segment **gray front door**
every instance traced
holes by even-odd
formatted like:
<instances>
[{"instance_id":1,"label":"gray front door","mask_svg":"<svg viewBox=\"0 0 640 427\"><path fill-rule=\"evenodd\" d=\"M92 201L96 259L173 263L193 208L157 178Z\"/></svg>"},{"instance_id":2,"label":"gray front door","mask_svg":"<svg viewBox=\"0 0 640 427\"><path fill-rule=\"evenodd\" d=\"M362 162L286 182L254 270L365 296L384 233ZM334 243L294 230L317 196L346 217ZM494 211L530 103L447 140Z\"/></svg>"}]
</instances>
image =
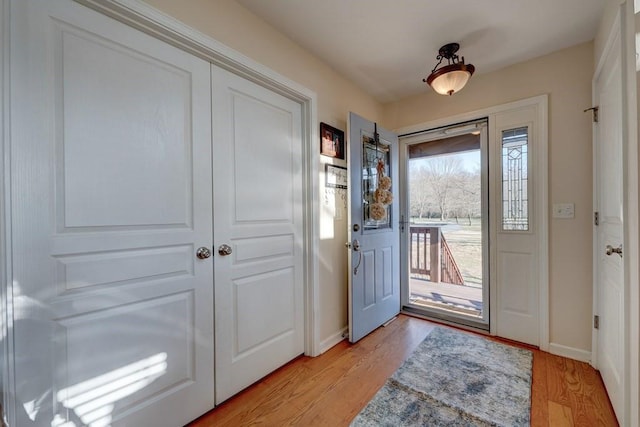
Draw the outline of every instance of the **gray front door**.
<instances>
[{"instance_id":1,"label":"gray front door","mask_svg":"<svg viewBox=\"0 0 640 427\"><path fill-rule=\"evenodd\" d=\"M354 343L399 313L400 305L399 239L398 176L398 139L396 135L353 113L350 113L348 134L349 138L349 148L348 163L350 175L349 222L350 261L349 266L349 341Z\"/></svg>"}]
</instances>

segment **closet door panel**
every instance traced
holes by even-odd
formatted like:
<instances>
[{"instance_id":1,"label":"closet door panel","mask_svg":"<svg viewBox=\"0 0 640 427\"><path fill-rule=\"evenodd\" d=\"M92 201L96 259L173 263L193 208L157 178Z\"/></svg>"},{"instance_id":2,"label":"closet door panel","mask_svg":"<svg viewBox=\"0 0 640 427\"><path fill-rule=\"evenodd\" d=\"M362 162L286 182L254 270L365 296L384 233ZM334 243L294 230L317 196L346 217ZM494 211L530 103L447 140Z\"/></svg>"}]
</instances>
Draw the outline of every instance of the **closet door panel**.
<instances>
[{"instance_id":1,"label":"closet door panel","mask_svg":"<svg viewBox=\"0 0 640 427\"><path fill-rule=\"evenodd\" d=\"M214 407L213 288L212 260L195 256L200 247L212 248L211 92L210 64L70 0L23 0L11 2L11 62L12 71L11 137L14 323L17 426L83 425L98 426L175 426L184 424Z\"/></svg>"}]
</instances>

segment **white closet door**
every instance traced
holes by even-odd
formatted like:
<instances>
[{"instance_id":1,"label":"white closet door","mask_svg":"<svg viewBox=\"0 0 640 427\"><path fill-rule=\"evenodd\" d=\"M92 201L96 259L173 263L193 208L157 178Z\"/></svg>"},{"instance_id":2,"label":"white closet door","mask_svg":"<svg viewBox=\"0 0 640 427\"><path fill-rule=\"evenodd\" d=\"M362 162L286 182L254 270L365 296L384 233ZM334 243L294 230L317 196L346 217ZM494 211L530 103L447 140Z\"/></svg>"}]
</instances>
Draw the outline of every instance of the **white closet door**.
<instances>
[{"instance_id":1,"label":"white closet door","mask_svg":"<svg viewBox=\"0 0 640 427\"><path fill-rule=\"evenodd\" d=\"M212 70L213 104L213 129L215 267L216 399L218 404L304 352L303 250L302 147L301 105L252 82L214 66Z\"/></svg>"},{"instance_id":2,"label":"white closet door","mask_svg":"<svg viewBox=\"0 0 640 427\"><path fill-rule=\"evenodd\" d=\"M625 214L628 204L625 196L628 192L624 177L626 169L624 129L626 125L624 118L624 81L621 32L619 18L617 18L604 54L604 60L595 75L594 105L599 106L599 119L594 128L595 134L594 153L596 210L599 214L599 223L596 227L594 261L596 268L596 297L595 312L599 317L599 328L596 332L595 360L620 425L627 425L625 406L625 389L631 381L624 373L629 359L625 349L628 335L627 314L628 304L625 297L625 270L623 258L625 246Z\"/></svg>"},{"instance_id":3,"label":"white closet door","mask_svg":"<svg viewBox=\"0 0 640 427\"><path fill-rule=\"evenodd\" d=\"M196 259L197 247L212 247L210 92L209 64L70 0L21 0L11 2L11 134L13 265L17 426L181 426L214 406L212 259Z\"/></svg>"}]
</instances>

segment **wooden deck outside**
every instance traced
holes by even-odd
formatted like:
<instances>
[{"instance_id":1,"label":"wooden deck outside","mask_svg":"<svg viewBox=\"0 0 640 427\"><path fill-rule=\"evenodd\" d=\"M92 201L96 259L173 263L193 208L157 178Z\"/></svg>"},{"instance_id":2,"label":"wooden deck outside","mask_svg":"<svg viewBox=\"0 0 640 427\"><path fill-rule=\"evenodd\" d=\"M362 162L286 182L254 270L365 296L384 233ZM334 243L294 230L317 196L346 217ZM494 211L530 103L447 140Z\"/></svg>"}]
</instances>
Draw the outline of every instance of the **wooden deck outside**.
<instances>
[{"instance_id":1,"label":"wooden deck outside","mask_svg":"<svg viewBox=\"0 0 640 427\"><path fill-rule=\"evenodd\" d=\"M409 262L410 286L410 302L415 305L430 308L435 308L473 317L482 317L482 287L466 284L455 258L441 230L441 225L417 225L411 224L410 229Z\"/></svg>"},{"instance_id":2,"label":"wooden deck outside","mask_svg":"<svg viewBox=\"0 0 640 427\"><path fill-rule=\"evenodd\" d=\"M482 289L478 287L451 284L447 283L435 283L427 280L410 277L410 300L413 304L428 307L433 307L471 316L482 317Z\"/></svg>"}]
</instances>

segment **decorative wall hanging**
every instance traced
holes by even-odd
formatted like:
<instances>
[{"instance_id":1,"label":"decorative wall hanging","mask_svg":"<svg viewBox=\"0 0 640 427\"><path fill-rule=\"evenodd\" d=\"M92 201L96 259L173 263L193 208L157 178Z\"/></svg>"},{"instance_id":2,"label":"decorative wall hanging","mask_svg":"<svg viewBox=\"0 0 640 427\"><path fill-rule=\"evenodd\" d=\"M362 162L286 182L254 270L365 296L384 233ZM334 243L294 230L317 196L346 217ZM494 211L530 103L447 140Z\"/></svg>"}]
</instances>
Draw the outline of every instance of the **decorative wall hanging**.
<instances>
[{"instance_id":1,"label":"decorative wall hanging","mask_svg":"<svg viewBox=\"0 0 640 427\"><path fill-rule=\"evenodd\" d=\"M391 227L390 206L393 200L392 187L392 182L390 176L390 148L388 144L380 141L379 135L377 131L377 124L374 124L374 137L363 136L363 181L362 185L363 193L363 221L365 229L382 229Z\"/></svg>"},{"instance_id":2,"label":"decorative wall hanging","mask_svg":"<svg viewBox=\"0 0 640 427\"><path fill-rule=\"evenodd\" d=\"M380 156L377 160L376 168L377 172L377 187L374 193L374 202L371 206L371 210L370 214L372 219L377 220L384 220L387 216L387 206L391 204L393 200L393 195L390 190L392 182L390 177L385 174L385 162L384 157ZM377 132L377 124L375 125L374 137L376 145L376 151L378 151L379 141L379 135Z\"/></svg>"},{"instance_id":3,"label":"decorative wall hanging","mask_svg":"<svg viewBox=\"0 0 640 427\"><path fill-rule=\"evenodd\" d=\"M333 212L333 217L338 220L342 219L343 211L346 211L347 207L347 168L329 164L325 164L325 178L324 201L325 205Z\"/></svg>"},{"instance_id":4,"label":"decorative wall hanging","mask_svg":"<svg viewBox=\"0 0 640 427\"><path fill-rule=\"evenodd\" d=\"M330 188L334 188L347 189L347 168L345 167L337 166L329 164L325 164L325 186Z\"/></svg>"}]
</instances>

